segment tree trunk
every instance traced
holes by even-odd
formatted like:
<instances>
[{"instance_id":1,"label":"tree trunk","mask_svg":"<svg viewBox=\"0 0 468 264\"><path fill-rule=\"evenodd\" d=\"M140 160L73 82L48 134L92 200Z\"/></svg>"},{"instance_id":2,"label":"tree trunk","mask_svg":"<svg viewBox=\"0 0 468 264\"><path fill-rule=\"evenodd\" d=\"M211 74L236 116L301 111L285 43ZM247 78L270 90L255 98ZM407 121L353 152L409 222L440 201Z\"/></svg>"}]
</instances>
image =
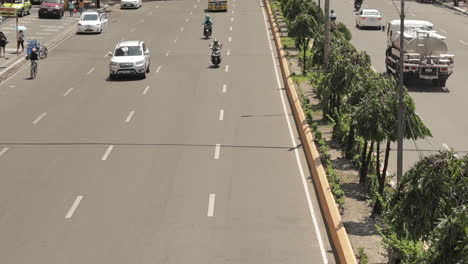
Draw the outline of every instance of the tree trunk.
<instances>
[{"instance_id":1,"label":"tree trunk","mask_svg":"<svg viewBox=\"0 0 468 264\"><path fill-rule=\"evenodd\" d=\"M385 155L384 164L383 172L383 176L386 177L387 173L389 157L391 148L390 149L391 141L389 140L387 140Z\"/></svg>"},{"instance_id":2,"label":"tree trunk","mask_svg":"<svg viewBox=\"0 0 468 264\"><path fill-rule=\"evenodd\" d=\"M352 151L354 147L355 141L355 132L354 125L350 125L350 128L347 142L346 151L346 158L348 159L352 159Z\"/></svg>"},{"instance_id":3,"label":"tree trunk","mask_svg":"<svg viewBox=\"0 0 468 264\"><path fill-rule=\"evenodd\" d=\"M373 209L371 217L373 218L376 216L381 214L383 209L383 206L380 199L384 199L384 193L386 178L386 173L384 170L380 175L380 171L376 174L378 175L377 180L378 178L378 196L381 197L377 199L373 207ZM388 162L388 159L387 155L389 151L389 145L390 141L387 141L387 147L386 151L385 162ZM379 158L380 142L378 146L377 145L378 151L377 160L379 164L380 159Z\"/></svg>"},{"instance_id":4,"label":"tree trunk","mask_svg":"<svg viewBox=\"0 0 468 264\"><path fill-rule=\"evenodd\" d=\"M364 145L361 154L361 162L360 175L360 179L359 183L361 183L361 184L365 182L365 179L366 175L364 173L364 168L366 163L366 159L367 149L368 143L366 139L364 142Z\"/></svg>"},{"instance_id":5,"label":"tree trunk","mask_svg":"<svg viewBox=\"0 0 468 264\"><path fill-rule=\"evenodd\" d=\"M307 74L306 73L306 54L308 43L307 39L306 41L305 39L303 46L303 63L302 61L303 65L303 75Z\"/></svg>"},{"instance_id":6,"label":"tree trunk","mask_svg":"<svg viewBox=\"0 0 468 264\"><path fill-rule=\"evenodd\" d=\"M365 167L364 166L363 176L362 176L364 181L361 183L365 183L368 173L370 163L371 159L372 151L373 153L374 143L376 142L372 141L371 140L371 144L367 155Z\"/></svg>"}]
</instances>

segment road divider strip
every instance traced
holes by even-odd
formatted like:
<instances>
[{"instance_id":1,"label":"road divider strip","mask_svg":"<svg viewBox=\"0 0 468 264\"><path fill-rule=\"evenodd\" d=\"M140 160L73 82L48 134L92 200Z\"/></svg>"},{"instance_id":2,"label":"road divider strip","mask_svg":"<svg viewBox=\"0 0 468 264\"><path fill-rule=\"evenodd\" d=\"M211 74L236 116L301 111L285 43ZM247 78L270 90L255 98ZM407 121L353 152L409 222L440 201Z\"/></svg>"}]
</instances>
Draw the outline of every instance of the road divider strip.
<instances>
[{"instance_id":1,"label":"road divider strip","mask_svg":"<svg viewBox=\"0 0 468 264\"><path fill-rule=\"evenodd\" d=\"M301 140L306 158L312 177L320 206L324 215L326 225L339 263L353 264L357 263L355 255L339 213L335 200L330 188L324 168L320 160L320 156L315 145L312 134L293 83L287 62L286 55L281 42L277 25L274 20L270 4L268 0L262 0L266 9L269 23L271 28L279 59L279 62L286 92Z\"/></svg>"},{"instance_id":2,"label":"road divider strip","mask_svg":"<svg viewBox=\"0 0 468 264\"><path fill-rule=\"evenodd\" d=\"M77 196L72 206L69 210L65 217L67 219L73 218L72 217L73 215L81 201L83 197L84 196Z\"/></svg>"}]
</instances>

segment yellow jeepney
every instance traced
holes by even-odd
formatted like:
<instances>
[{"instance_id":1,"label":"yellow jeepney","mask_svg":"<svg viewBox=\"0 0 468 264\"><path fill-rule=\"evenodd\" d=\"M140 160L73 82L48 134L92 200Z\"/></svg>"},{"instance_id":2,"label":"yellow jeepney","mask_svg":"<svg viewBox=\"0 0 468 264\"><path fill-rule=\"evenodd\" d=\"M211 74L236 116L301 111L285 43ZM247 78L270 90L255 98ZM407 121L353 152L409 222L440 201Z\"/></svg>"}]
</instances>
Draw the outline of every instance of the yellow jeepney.
<instances>
[{"instance_id":1,"label":"yellow jeepney","mask_svg":"<svg viewBox=\"0 0 468 264\"><path fill-rule=\"evenodd\" d=\"M211 11L227 11L227 0L208 0L208 10Z\"/></svg>"}]
</instances>

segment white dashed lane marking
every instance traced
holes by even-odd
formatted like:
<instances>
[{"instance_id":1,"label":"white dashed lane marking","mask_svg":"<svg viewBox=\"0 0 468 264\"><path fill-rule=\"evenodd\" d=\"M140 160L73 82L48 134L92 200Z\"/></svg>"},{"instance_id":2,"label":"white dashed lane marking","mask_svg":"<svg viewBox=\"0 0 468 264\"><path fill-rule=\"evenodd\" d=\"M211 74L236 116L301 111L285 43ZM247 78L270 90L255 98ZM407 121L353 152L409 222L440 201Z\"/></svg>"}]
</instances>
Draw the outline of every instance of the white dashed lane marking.
<instances>
[{"instance_id":1,"label":"white dashed lane marking","mask_svg":"<svg viewBox=\"0 0 468 264\"><path fill-rule=\"evenodd\" d=\"M44 113L42 114L35 119L32 123L34 125L40 122L41 119L45 117L47 113Z\"/></svg>"},{"instance_id":2,"label":"white dashed lane marking","mask_svg":"<svg viewBox=\"0 0 468 264\"><path fill-rule=\"evenodd\" d=\"M228 72L229 70L229 65L226 65L225 68L225 72Z\"/></svg>"},{"instance_id":3,"label":"white dashed lane marking","mask_svg":"<svg viewBox=\"0 0 468 264\"><path fill-rule=\"evenodd\" d=\"M224 111L222 108L219 113L219 120L222 121L224 120Z\"/></svg>"},{"instance_id":4,"label":"white dashed lane marking","mask_svg":"<svg viewBox=\"0 0 468 264\"><path fill-rule=\"evenodd\" d=\"M70 219L73 215L83 197L84 196L77 196L72 206L69 210L65 217L66 219Z\"/></svg>"},{"instance_id":5,"label":"white dashed lane marking","mask_svg":"<svg viewBox=\"0 0 468 264\"><path fill-rule=\"evenodd\" d=\"M225 84L223 84L222 92L225 93L227 92L227 85Z\"/></svg>"},{"instance_id":6,"label":"white dashed lane marking","mask_svg":"<svg viewBox=\"0 0 468 264\"><path fill-rule=\"evenodd\" d=\"M64 96L66 96L74 90L74 88L71 88L67 90L63 95Z\"/></svg>"},{"instance_id":7,"label":"white dashed lane marking","mask_svg":"<svg viewBox=\"0 0 468 264\"><path fill-rule=\"evenodd\" d=\"M135 112L135 111L132 110L132 112L131 110L125 121L127 123L129 123L131 120Z\"/></svg>"},{"instance_id":8,"label":"white dashed lane marking","mask_svg":"<svg viewBox=\"0 0 468 264\"><path fill-rule=\"evenodd\" d=\"M107 159L114 147L113 145L109 145L101 159L103 161L107 160Z\"/></svg>"},{"instance_id":9,"label":"white dashed lane marking","mask_svg":"<svg viewBox=\"0 0 468 264\"><path fill-rule=\"evenodd\" d=\"M209 217L213 217L214 215L215 198L215 194L210 194L209 196L208 207L207 216Z\"/></svg>"},{"instance_id":10,"label":"white dashed lane marking","mask_svg":"<svg viewBox=\"0 0 468 264\"><path fill-rule=\"evenodd\" d=\"M4 147L0 152L0 157L4 155L9 149L8 147Z\"/></svg>"},{"instance_id":11,"label":"white dashed lane marking","mask_svg":"<svg viewBox=\"0 0 468 264\"><path fill-rule=\"evenodd\" d=\"M143 92L141 93L144 95L146 95L150 87L151 86L146 86Z\"/></svg>"},{"instance_id":12,"label":"white dashed lane marking","mask_svg":"<svg viewBox=\"0 0 468 264\"><path fill-rule=\"evenodd\" d=\"M220 144L216 144L215 149L214 155L214 159L218 160L220 156Z\"/></svg>"},{"instance_id":13,"label":"white dashed lane marking","mask_svg":"<svg viewBox=\"0 0 468 264\"><path fill-rule=\"evenodd\" d=\"M90 75L95 69L95 67L91 68L87 73L87 75Z\"/></svg>"},{"instance_id":14,"label":"white dashed lane marking","mask_svg":"<svg viewBox=\"0 0 468 264\"><path fill-rule=\"evenodd\" d=\"M156 68L156 73L159 73L160 69L161 71L162 66L160 66L162 65L158 66L157 70Z\"/></svg>"}]
</instances>

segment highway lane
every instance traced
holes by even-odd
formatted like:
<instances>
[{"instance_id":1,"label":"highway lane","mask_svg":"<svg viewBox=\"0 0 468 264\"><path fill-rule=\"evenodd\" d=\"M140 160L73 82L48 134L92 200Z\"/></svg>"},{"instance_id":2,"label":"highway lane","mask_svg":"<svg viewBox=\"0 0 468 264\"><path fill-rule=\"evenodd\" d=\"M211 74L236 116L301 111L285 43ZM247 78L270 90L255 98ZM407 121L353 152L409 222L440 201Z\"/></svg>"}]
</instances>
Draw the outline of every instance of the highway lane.
<instances>
[{"instance_id":1,"label":"highway lane","mask_svg":"<svg viewBox=\"0 0 468 264\"><path fill-rule=\"evenodd\" d=\"M309 178L302 152L294 148L299 144L294 127L289 130L283 107L284 91L279 90L259 1L234 2L228 13L214 13L215 37L224 43L222 68L210 69L208 41L201 39L201 23L205 4L194 1L145 2L141 10L111 11L109 29L103 35L73 36L52 51L48 59L40 62L38 78L33 81L27 80L27 67L0 86L0 123L4 129L0 135L0 149L9 148L0 157L0 233L1 263L145 263L321 263L334 260L312 186L303 184L301 177ZM151 71L145 80L107 81L109 59L103 56L122 39L145 39L152 52ZM311 217L305 190L310 191L315 218ZM322 252L319 241L323 240L324 247Z\"/></svg>"},{"instance_id":2,"label":"highway lane","mask_svg":"<svg viewBox=\"0 0 468 264\"><path fill-rule=\"evenodd\" d=\"M454 73L447 81L447 89L442 89L435 87L429 82L419 81L411 82L408 86L410 94L416 103L416 111L423 119L425 123L431 130L434 137L426 140L421 140L414 142L405 140L404 167L408 168L418 160L419 155L426 155L440 149L453 148L462 155L466 154L468 150L468 143L465 138L468 131L468 121L463 117L466 110L465 99L468 95L465 84L466 78L463 73L468 70L468 61L463 58L468 58L468 45L462 44L468 42L468 36L466 28L468 24L468 17L457 13L451 10L433 5L408 1L406 5L407 9L407 19L416 19L432 21L436 30L443 35L447 36L448 52L456 55ZM345 23L354 35L352 41L358 49L365 51L371 56L374 68L380 72L385 72L385 60L386 33L376 30L368 29L360 30L355 27L355 14L352 1L331 1L331 8L337 12L339 22ZM369 1L364 2L363 8L376 8L381 12L385 22L398 18L398 12L395 6L400 7L400 1ZM396 172L396 151L393 151L390 162L390 172ZM396 150L396 144L391 149Z\"/></svg>"}]
</instances>

